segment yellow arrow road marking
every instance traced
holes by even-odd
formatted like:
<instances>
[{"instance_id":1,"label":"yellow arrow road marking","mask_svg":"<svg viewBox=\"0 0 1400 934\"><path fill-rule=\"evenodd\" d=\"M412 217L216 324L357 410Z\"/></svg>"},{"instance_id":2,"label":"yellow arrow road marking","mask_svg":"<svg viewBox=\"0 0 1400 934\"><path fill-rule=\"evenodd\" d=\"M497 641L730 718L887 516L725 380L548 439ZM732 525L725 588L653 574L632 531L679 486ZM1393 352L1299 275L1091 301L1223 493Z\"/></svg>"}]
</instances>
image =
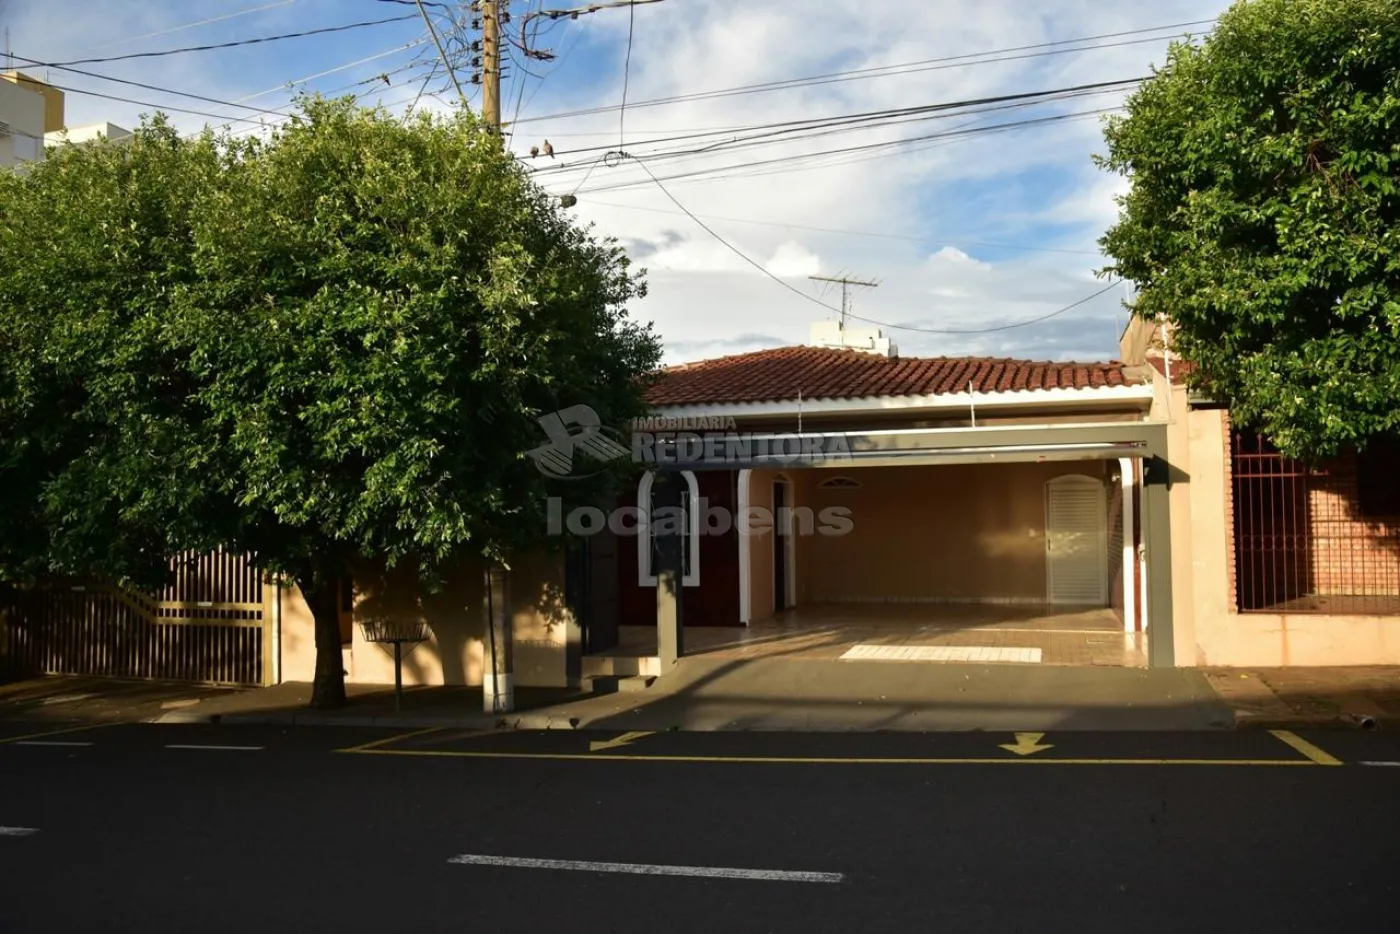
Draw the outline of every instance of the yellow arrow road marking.
<instances>
[{"instance_id":1,"label":"yellow arrow road marking","mask_svg":"<svg viewBox=\"0 0 1400 934\"><path fill-rule=\"evenodd\" d=\"M634 732L625 733L614 739L606 741L590 741L588 751L593 752L625 746L638 739L651 735L652 732Z\"/></svg>"},{"instance_id":2,"label":"yellow arrow road marking","mask_svg":"<svg viewBox=\"0 0 1400 934\"><path fill-rule=\"evenodd\" d=\"M1045 734L1038 732L1015 732L1016 744L1003 744L998 747L1011 752L1023 756L1029 755L1052 748L1052 744L1039 744Z\"/></svg>"}]
</instances>

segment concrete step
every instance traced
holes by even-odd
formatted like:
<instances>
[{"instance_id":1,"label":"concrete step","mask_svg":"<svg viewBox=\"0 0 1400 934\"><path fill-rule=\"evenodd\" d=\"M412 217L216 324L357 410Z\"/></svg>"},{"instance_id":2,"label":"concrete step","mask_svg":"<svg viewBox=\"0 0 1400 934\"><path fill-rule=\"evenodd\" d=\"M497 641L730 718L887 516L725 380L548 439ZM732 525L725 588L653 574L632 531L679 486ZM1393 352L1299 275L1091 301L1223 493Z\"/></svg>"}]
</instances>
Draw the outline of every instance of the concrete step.
<instances>
[{"instance_id":1,"label":"concrete step","mask_svg":"<svg viewBox=\"0 0 1400 934\"><path fill-rule=\"evenodd\" d=\"M585 678L585 687L591 694L604 694L642 692L648 689L657 679L653 676L595 676Z\"/></svg>"},{"instance_id":2,"label":"concrete step","mask_svg":"<svg viewBox=\"0 0 1400 934\"><path fill-rule=\"evenodd\" d=\"M582 658L582 676L587 677L659 677L661 673L660 656L626 656L598 655Z\"/></svg>"}]
</instances>

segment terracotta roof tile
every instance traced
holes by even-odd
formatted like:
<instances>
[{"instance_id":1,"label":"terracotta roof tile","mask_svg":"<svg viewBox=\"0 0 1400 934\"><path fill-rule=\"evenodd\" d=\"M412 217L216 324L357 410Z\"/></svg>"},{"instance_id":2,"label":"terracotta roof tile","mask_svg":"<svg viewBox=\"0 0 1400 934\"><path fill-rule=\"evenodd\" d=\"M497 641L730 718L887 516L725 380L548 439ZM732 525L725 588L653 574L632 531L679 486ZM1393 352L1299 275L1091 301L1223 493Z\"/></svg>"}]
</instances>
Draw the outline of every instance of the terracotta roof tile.
<instances>
[{"instance_id":1,"label":"terracotta roof tile","mask_svg":"<svg viewBox=\"0 0 1400 934\"><path fill-rule=\"evenodd\" d=\"M1041 389L1106 387L1127 385L1122 366L1119 362L1063 363L986 358L890 358L862 351L802 346L766 350L680 365L666 369L648 392L648 402L657 406L771 402L801 398L807 400L966 393L971 383L976 392L1036 391Z\"/></svg>"},{"instance_id":2,"label":"terracotta roof tile","mask_svg":"<svg viewBox=\"0 0 1400 934\"><path fill-rule=\"evenodd\" d=\"M1186 385L1187 377L1194 371L1194 367L1191 363L1174 356L1171 362L1171 385ZM1158 352L1147 357L1147 360L1159 374L1166 375L1166 363L1162 354Z\"/></svg>"}]
</instances>

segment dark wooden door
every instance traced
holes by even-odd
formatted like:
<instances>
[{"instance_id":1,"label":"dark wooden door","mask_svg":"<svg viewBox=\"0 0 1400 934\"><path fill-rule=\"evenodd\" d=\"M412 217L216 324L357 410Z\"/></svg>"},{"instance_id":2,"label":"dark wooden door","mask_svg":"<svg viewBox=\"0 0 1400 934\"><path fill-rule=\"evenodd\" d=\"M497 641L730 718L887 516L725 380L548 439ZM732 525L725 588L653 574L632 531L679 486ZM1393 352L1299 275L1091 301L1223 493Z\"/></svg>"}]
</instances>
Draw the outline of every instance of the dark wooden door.
<instances>
[{"instance_id":1,"label":"dark wooden door","mask_svg":"<svg viewBox=\"0 0 1400 934\"><path fill-rule=\"evenodd\" d=\"M698 509L700 527L698 557L699 585L683 588L683 621L686 626L739 626L739 575L737 519L737 474L732 471L701 471L696 473L699 498Z\"/></svg>"}]
</instances>

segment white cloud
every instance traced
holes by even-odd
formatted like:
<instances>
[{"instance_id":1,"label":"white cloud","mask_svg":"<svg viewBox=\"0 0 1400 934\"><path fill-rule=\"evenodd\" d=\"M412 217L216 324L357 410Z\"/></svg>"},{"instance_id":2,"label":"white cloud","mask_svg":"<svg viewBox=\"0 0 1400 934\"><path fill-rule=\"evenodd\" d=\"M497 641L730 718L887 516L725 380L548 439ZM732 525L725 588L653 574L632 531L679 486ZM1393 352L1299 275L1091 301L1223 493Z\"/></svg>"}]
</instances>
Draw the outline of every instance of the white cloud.
<instances>
[{"instance_id":1,"label":"white cloud","mask_svg":"<svg viewBox=\"0 0 1400 934\"><path fill-rule=\"evenodd\" d=\"M818 275L822 271L818 256L795 241L788 241L779 245L771 258L765 266L768 273L775 276L793 278Z\"/></svg>"},{"instance_id":2,"label":"white cloud","mask_svg":"<svg viewBox=\"0 0 1400 934\"><path fill-rule=\"evenodd\" d=\"M647 164L669 192L722 238L776 273L811 274L806 267L775 262L781 256L820 256L822 267L882 281L878 290L852 290L855 314L887 322L941 330L996 327L1050 314L1103 288L1092 272L1106 264L1095 242L1116 214L1111 198L1122 183L1093 167L1090 156L1103 150L1099 114L997 133L722 171L718 169L935 133L1115 107L1125 96L1118 91L1059 104L850 132L795 142L776 136L747 148L650 158ZM969 8L895 0L881 4L841 0L816 7L769 0L716 0L691 6L638 8L628 98L635 102L697 91L1022 46L1213 17L1225 7L1223 0L1175 0L1146 9L1093 0L1054 0L1032 17L1018 0L988 0ZM1003 62L950 68L946 62L912 74L628 110L627 150L635 155L696 145L687 142L643 143L708 127L740 127L1143 76L1164 57L1165 40L1040 58L1012 52ZM605 228L645 239L678 230L687 240L669 255L671 276L653 279L652 295L635 310L683 352L702 351L703 341L756 332L795 343L805 339L807 324L829 313L772 282L709 262L711 239L637 166L597 167L579 193L579 213ZM891 331L904 352L1108 356L1115 352L1121 313L1114 292L1034 327L960 335ZM522 125L541 135L584 132L571 145L616 145L618 115L610 113ZM532 112L573 109L574 101L545 87ZM590 29L618 38L625 36L626 18L597 16ZM738 223L726 217L882 235L878 237ZM560 190L588 171L582 168L542 182ZM618 100L617 86L592 97L594 105ZM815 287L794 280L791 285L816 297Z\"/></svg>"},{"instance_id":3,"label":"white cloud","mask_svg":"<svg viewBox=\"0 0 1400 934\"><path fill-rule=\"evenodd\" d=\"M958 5L911 0L828 0L821 5L783 0L674 1L562 20L538 42L561 55L555 63L524 63L546 81L529 80L510 145L520 154L549 138L557 158L529 162L548 191L578 194L575 216L620 241L650 273L651 295L634 309L638 317L656 322L673 360L805 340L809 322L829 315L834 293L815 303L815 286L802 278L825 269L880 281L880 288L851 291L856 315L938 331L997 327L1051 313L1103 287L1091 272L1105 265L1095 241L1117 214L1111 198L1123 182L1095 169L1089 156L1104 149L1097 115L977 135L926 140L885 149L840 150L1113 107L1124 99L1121 90L1062 103L960 116L932 115L896 126L853 128L800 140L780 134L734 146L742 128L1144 76L1163 59L1166 43L1119 36L1096 50L1042 56L1024 48L990 63L930 60L1210 18L1224 10L1228 0L1166 0L1149 6L1097 0L1048 0L1032 12L1022 0L990 0ZM317 39L85 67L98 72L231 100L421 39L422 25L409 21ZM86 0L18 0L11 22L15 52L49 60L72 59L105 42L229 12L218 0L165 4L131 2L115 29L112 18L89 15ZM1115 352L1119 311L1112 293L1037 326L976 334L892 333L903 352L1105 356ZM335 0L301 0L266 12L107 50L125 52L322 26L356 19ZM928 63L911 73L649 106L657 98L917 61ZM538 121L539 115L614 105L620 100L628 22L634 28L623 149L646 162L599 158L621 139L618 111ZM135 123L141 107L70 94L71 122ZM326 91L391 71L425 52L420 47L342 70L312 83ZM239 110L68 76L73 85L230 115ZM416 83L397 73L377 95L386 102L411 97ZM653 142L709 128L732 128L705 138ZM279 110L289 96L279 92L251 102ZM785 289L733 252L732 247L792 286ZM517 88L508 79L502 98L513 116ZM187 114L176 125L193 129L205 119ZM724 242L715 238L677 206L678 201Z\"/></svg>"}]
</instances>

